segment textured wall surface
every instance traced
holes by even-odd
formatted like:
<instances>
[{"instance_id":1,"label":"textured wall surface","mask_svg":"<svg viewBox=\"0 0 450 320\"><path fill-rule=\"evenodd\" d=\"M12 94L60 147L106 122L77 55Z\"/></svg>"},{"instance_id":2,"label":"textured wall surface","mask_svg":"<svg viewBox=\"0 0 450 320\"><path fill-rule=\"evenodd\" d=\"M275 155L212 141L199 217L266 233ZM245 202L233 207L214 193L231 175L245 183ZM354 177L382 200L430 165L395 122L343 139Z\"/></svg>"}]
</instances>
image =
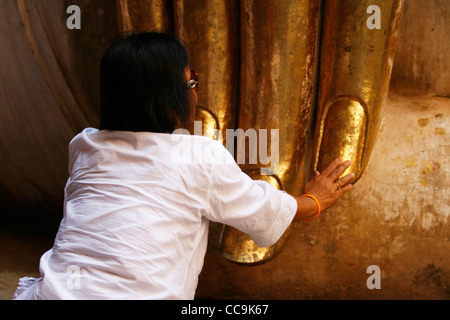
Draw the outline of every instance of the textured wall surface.
<instances>
[{"instance_id":1,"label":"textured wall surface","mask_svg":"<svg viewBox=\"0 0 450 320\"><path fill-rule=\"evenodd\" d=\"M264 265L252 267L242 267L223 260L217 252L218 225L211 226L211 239L204 270L201 276L198 297L293 299L450 299L450 212L449 189L449 121L450 99L439 97L407 97L391 95L384 109L379 135L365 174L350 192L312 224L298 223L288 243L279 256ZM367 268L372 265L378 265L381 271L381 289L368 290L366 282L371 273L367 274Z\"/></svg>"}]
</instances>

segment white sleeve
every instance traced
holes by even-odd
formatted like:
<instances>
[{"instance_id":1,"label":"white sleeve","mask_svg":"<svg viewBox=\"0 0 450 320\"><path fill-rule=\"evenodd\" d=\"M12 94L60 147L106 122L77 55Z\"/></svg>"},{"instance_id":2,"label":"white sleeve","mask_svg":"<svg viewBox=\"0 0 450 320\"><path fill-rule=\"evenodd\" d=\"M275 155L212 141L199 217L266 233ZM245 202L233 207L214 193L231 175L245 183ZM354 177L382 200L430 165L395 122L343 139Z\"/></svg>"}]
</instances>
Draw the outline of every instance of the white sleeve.
<instances>
[{"instance_id":1,"label":"white sleeve","mask_svg":"<svg viewBox=\"0 0 450 320\"><path fill-rule=\"evenodd\" d=\"M264 181L253 180L247 175L243 173L230 154L226 149L222 147L226 155L222 155L227 161L220 161L211 167L211 187L209 191L209 208L207 218L213 221L223 223L233 227L249 235L258 246L263 247L271 245L278 241L292 221L297 211L297 201L290 195L273 187L268 183Z\"/></svg>"}]
</instances>

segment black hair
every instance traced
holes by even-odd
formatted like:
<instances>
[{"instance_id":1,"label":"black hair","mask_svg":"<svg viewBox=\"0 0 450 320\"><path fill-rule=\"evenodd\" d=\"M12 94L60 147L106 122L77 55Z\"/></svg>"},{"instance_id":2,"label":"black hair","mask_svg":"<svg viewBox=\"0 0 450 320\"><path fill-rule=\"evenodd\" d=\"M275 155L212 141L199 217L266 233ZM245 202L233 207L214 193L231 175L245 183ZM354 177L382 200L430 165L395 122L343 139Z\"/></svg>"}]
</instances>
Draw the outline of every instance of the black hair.
<instances>
[{"instance_id":1,"label":"black hair","mask_svg":"<svg viewBox=\"0 0 450 320\"><path fill-rule=\"evenodd\" d=\"M186 80L185 69L189 64L189 57L182 43L174 35L163 33L149 32L129 35L118 40L107 50L101 61L101 102L100 129L113 130L171 133L178 127L188 128L191 118L193 105L192 100L192 91L185 87Z\"/></svg>"}]
</instances>

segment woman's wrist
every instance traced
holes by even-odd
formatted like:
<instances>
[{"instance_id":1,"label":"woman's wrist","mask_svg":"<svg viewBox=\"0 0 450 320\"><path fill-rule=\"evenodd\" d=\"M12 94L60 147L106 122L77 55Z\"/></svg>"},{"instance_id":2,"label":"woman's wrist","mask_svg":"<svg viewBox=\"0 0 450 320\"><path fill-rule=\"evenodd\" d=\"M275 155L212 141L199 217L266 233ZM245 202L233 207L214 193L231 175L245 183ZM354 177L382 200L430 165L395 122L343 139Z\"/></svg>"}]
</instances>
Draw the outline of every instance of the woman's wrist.
<instances>
[{"instance_id":1,"label":"woman's wrist","mask_svg":"<svg viewBox=\"0 0 450 320\"><path fill-rule=\"evenodd\" d=\"M302 196L294 197L297 201L297 212L294 221L297 221L309 218L317 215L319 210L318 206L316 202L313 198Z\"/></svg>"}]
</instances>

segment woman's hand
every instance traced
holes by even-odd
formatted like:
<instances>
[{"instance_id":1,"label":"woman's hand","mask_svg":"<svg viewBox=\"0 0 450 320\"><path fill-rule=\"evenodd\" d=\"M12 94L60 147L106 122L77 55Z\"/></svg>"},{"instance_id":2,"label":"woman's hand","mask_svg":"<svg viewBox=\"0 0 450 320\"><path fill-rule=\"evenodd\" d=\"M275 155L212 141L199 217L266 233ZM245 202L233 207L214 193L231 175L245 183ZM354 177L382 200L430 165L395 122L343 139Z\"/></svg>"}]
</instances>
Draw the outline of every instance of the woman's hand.
<instances>
[{"instance_id":1,"label":"woman's hand","mask_svg":"<svg viewBox=\"0 0 450 320\"><path fill-rule=\"evenodd\" d=\"M315 197L320 204L321 211L325 210L337 201L342 196L351 189L352 185L349 183L354 179L355 175L351 173L339 179L342 174L350 165L350 161L341 162L341 159L336 159L325 169L320 173L316 170L316 176L304 186L304 194L309 194ZM305 218L317 214L318 210L317 205L313 199L308 197L296 197L298 205L296 220Z\"/></svg>"}]
</instances>

